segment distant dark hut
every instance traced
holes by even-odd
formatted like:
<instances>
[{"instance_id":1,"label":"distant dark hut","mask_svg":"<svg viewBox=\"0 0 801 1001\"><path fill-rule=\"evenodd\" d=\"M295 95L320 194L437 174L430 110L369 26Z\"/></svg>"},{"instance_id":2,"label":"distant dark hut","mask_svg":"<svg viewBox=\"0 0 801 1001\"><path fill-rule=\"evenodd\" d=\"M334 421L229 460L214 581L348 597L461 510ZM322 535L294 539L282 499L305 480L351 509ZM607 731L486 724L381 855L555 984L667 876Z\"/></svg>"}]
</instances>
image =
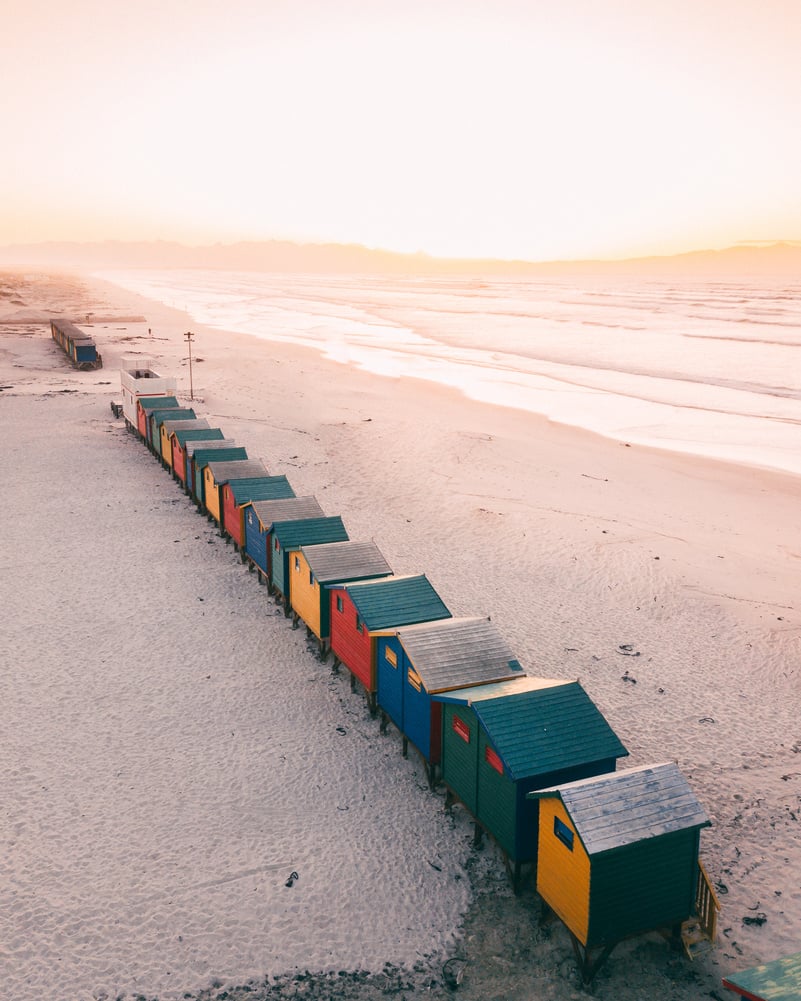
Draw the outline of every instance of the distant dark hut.
<instances>
[{"instance_id":1,"label":"distant dark hut","mask_svg":"<svg viewBox=\"0 0 801 1001\"><path fill-rule=\"evenodd\" d=\"M186 447L189 442L197 443L202 442L220 441L224 439L224 432L218 428L208 428L204 430L182 429L176 430L171 433L171 449L173 474L186 488L187 484L187 456Z\"/></svg>"},{"instance_id":2,"label":"distant dark hut","mask_svg":"<svg viewBox=\"0 0 801 1001\"><path fill-rule=\"evenodd\" d=\"M321 653L325 654L330 628L330 608L329 587L337 582L365 580L389 576L393 571L374 542L343 541L316 545L305 544L293 555L290 576L289 602L294 614L294 621L303 620L309 634L318 637Z\"/></svg>"},{"instance_id":3,"label":"distant dark hut","mask_svg":"<svg viewBox=\"0 0 801 1001\"><path fill-rule=\"evenodd\" d=\"M242 561L245 561L243 544L244 540L244 506L253 501L293 498L295 494L285 475L276 475L252 479L234 480L225 483L221 488L222 510L222 532L233 541L237 551L242 550Z\"/></svg>"},{"instance_id":4,"label":"distant dark hut","mask_svg":"<svg viewBox=\"0 0 801 1001\"><path fill-rule=\"evenodd\" d=\"M52 337L55 342L64 352L75 367L81 370L90 370L102 368L102 358L97 349L93 337L70 322L62 319L51 319L50 324Z\"/></svg>"},{"instance_id":5,"label":"distant dark hut","mask_svg":"<svg viewBox=\"0 0 801 1001\"><path fill-rule=\"evenodd\" d=\"M149 445L149 419L150 413L157 410L174 409L179 409L180 405L176 397L169 395L161 395L152 397L140 397L137 401L136 407L137 419L137 429L141 438Z\"/></svg>"},{"instance_id":6,"label":"distant dark hut","mask_svg":"<svg viewBox=\"0 0 801 1001\"><path fill-rule=\"evenodd\" d=\"M273 500L257 500L248 502L243 508L243 518L245 533L245 557L251 568L257 571L260 582L266 580L272 593L271 573L272 533L273 526L276 522L320 518L325 517L321 508L314 496L307 496Z\"/></svg>"},{"instance_id":7,"label":"distant dark hut","mask_svg":"<svg viewBox=\"0 0 801 1001\"><path fill-rule=\"evenodd\" d=\"M377 685L376 654L379 630L451 618L451 613L426 576L389 576L369 581L332 583L329 587L329 646L335 658L335 670L342 663L350 671L352 687L359 681L366 692L371 709L375 712Z\"/></svg>"},{"instance_id":8,"label":"distant dark hut","mask_svg":"<svg viewBox=\"0 0 801 1001\"><path fill-rule=\"evenodd\" d=\"M524 863L536 868L538 808L526 795L533 790L614 771L617 759L628 754L612 728L578 682L527 677L514 680L450 691L433 696L443 704L441 774L448 791L448 805L459 800L475 819L477 840L484 830L491 835L503 851L517 890Z\"/></svg>"},{"instance_id":9,"label":"distant dark hut","mask_svg":"<svg viewBox=\"0 0 801 1001\"><path fill-rule=\"evenodd\" d=\"M384 717L383 726L389 718L403 735L403 750L405 755L408 741L412 742L426 762L430 780L434 778L441 755L442 727L442 703L432 699L433 695L452 690L515 679L524 675L523 669L505 640L489 619L476 617L443 619L377 632L376 659L377 700ZM332 626L332 648L335 630Z\"/></svg>"},{"instance_id":10,"label":"distant dark hut","mask_svg":"<svg viewBox=\"0 0 801 1001\"><path fill-rule=\"evenodd\" d=\"M270 570L270 580L271 588L283 605L287 617L290 610L290 557L293 568L298 564L301 546L338 542L348 540L348 534L340 516L334 516L274 522L272 528L272 546Z\"/></svg>"},{"instance_id":11,"label":"distant dark hut","mask_svg":"<svg viewBox=\"0 0 801 1001\"><path fill-rule=\"evenodd\" d=\"M205 513L221 527L222 523L222 509L221 492L224 485L235 480L240 480L261 478L269 476L267 468L261 460L247 459L219 461L215 459L207 464L203 470L204 488L204 502Z\"/></svg>"},{"instance_id":12,"label":"distant dark hut","mask_svg":"<svg viewBox=\"0 0 801 1001\"><path fill-rule=\"evenodd\" d=\"M671 929L674 940L681 941L681 925L695 914L700 875L699 850L700 829L711 824L680 770L672 763L637 768L532 791L528 800L539 804L537 890L544 903L560 918L570 932L585 982L589 982L618 942L633 936L660 929ZM600 955L591 958L592 950L600 950Z\"/></svg>"},{"instance_id":13,"label":"distant dark hut","mask_svg":"<svg viewBox=\"0 0 801 1001\"><path fill-rule=\"evenodd\" d=\"M204 481L203 472L209 461L234 461L248 458L247 450L230 439L218 439L198 444L191 442L186 443L186 457L187 491L202 511L204 498Z\"/></svg>"},{"instance_id":14,"label":"distant dark hut","mask_svg":"<svg viewBox=\"0 0 801 1001\"><path fill-rule=\"evenodd\" d=\"M177 430L210 430L208 420L195 418L196 419L166 420L160 424L159 452L163 466L168 470L173 471L172 440L172 431Z\"/></svg>"},{"instance_id":15,"label":"distant dark hut","mask_svg":"<svg viewBox=\"0 0 801 1001\"><path fill-rule=\"evenodd\" d=\"M797 1001L801 996L801 951L783 958L777 959L722 979L723 986L747 1001Z\"/></svg>"}]
</instances>

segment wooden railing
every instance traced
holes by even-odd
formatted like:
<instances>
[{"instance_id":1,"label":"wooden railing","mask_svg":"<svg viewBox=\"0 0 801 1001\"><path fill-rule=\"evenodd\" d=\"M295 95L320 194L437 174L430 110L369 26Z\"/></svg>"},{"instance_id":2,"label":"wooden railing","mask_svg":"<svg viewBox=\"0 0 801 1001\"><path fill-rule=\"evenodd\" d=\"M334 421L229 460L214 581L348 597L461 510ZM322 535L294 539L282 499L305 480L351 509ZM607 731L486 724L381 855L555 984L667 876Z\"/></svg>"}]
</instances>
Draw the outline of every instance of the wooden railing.
<instances>
[{"instance_id":1,"label":"wooden railing","mask_svg":"<svg viewBox=\"0 0 801 1001\"><path fill-rule=\"evenodd\" d=\"M721 908L719 900L706 871L699 858L698 863L698 873L695 898L696 914L699 925L710 942L714 942L717 934L717 920Z\"/></svg>"}]
</instances>

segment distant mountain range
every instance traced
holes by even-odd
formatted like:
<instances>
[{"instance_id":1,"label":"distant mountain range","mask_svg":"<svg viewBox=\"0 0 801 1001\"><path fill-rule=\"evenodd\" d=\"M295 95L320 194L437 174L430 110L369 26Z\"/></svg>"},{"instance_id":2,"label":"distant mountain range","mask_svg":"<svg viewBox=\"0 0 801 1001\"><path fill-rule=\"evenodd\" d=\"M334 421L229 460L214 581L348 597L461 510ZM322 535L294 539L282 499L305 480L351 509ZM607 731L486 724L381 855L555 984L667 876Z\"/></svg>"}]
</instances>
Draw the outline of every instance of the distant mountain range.
<instances>
[{"instance_id":1,"label":"distant mountain range","mask_svg":"<svg viewBox=\"0 0 801 1001\"><path fill-rule=\"evenodd\" d=\"M318 244L283 241L245 242L194 247L166 241L136 242L105 241L101 242L48 242L0 246L0 267L12 268L25 267L71 269L82 271L133 268L190 268L302 273L346 273L514 276L535 276L608 272L645 274L762 275L796 276L801 281L801 242L745 243L721 250L696 251L677 255L609 261L568 261L532 262L517 260L436 258L422 253L404 254L351 244L322 243Z\"/></svg>"}]
</instances>

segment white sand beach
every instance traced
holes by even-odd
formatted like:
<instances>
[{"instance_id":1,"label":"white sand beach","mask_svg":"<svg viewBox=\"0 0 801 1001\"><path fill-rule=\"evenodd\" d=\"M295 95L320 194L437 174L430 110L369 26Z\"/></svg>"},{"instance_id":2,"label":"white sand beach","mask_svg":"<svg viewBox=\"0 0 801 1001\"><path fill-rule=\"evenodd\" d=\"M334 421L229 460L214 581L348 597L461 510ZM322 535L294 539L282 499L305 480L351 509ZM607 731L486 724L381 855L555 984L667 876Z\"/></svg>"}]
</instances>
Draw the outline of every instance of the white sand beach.
<instances>
[{"instance_id":1,"label":"white sand beach","mask_svg":"<svg viewBox=\"0 0 801 1001\"><path fill-rule=\"evenodd\" d=\"M291 996L275 978L360 971L384 977L291 982L305 996L371 998L388 992L447 997L440 970L450 956L466 961L458 995L470 1000L582 998L569 937L561 925L542 925L532 887L514 897L496 848L472 849L472 822L458 807L449 818L414 755L403 760L397 732L381 735L364 702L275 607L265 590L108 406L120 398L118 365L125 354L151 357L160 374L177 376L181 401L191 398L184 331L194 331L194 409L332 515L341 514L352 539L374 539L396 573L425 573L454 615L490 615L529 674L580 680L630 752L622 767L676 760L713 823L701 836L701 856L723 905L717 945L691 962L654 933L619 945L589 991L610 1000L724 998L720 976L796 951L801 937L801 609L801 482L797 477L615 442L518 411L480 404L428 382L377 377L324 359L312 351L198 326L185 315L96 280L0 273L0 436L6 512L0 554L0 803L0 993L19 1001L216 996L250 983L249 997ZM78 373L53 343L45 319L57 314L87 326L104 355L102 370Z\"/></svg>"}]
</instances>

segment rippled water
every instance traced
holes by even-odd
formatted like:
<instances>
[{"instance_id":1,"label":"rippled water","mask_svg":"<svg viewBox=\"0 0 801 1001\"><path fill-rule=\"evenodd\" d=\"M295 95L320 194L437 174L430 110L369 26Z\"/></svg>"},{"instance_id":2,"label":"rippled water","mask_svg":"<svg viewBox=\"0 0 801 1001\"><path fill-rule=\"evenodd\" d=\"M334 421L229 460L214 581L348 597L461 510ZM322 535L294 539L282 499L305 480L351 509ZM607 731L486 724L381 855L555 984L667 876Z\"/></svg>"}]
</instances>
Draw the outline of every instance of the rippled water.
<instances>
[{"instance_id":1,"label":"rippled water","mask_svg":"<svg viewBox=\"0 0 801 1001\"><path fill-rule=\"evenodd\" d=\"M179 270L107 272L99 276L140 294L187 311L197 322L270 340L296 343L317 349L328 358L385 376L429 379L455 388L478 400L530 411L616 439L801 473L801 284L761 279L753 282L610 277L481 280L459 277L429 277L296 275Z\"/></svg>"}]
</instances>

